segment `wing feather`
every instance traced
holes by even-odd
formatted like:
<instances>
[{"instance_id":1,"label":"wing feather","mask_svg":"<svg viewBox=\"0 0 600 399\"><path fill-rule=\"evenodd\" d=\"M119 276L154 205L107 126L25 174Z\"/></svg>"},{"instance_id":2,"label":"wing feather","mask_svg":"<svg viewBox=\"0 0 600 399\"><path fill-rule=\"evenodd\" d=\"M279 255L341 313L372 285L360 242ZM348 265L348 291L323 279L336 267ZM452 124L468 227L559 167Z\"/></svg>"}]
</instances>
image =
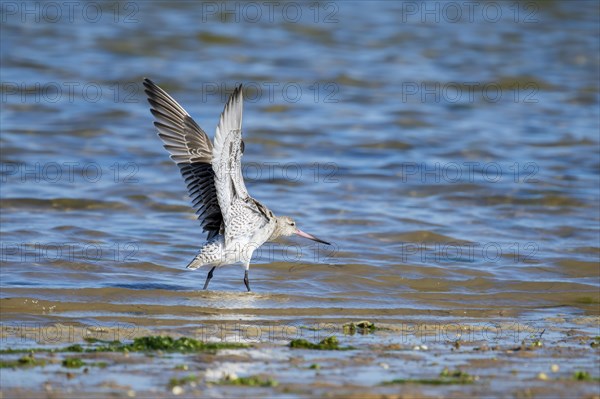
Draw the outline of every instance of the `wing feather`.
<instances>
[{"instance_id":1,"label":"wing feather","mask_svg":"<svg viewBox=\"0 0 600 399\"><path fill-rule=\"evenodd\" d=\"M249 196L242 175L241 159L243 152L242 129L243 97L241 84L239 85L231 95L221 115L219 125L217 126L214 144L212 166L215 173L215 185L219 204L224 221L226 230L231 220L234 216L231 211L234 203L238 200L246 200Z\"/></svg>"},{"instance_id":2,"label":"wing feather","mask_svg":"<svg viewBox=\"0 0 600 399\"><path fill-rule=\"evenodd\" d=\"M192 207L195 209L204 231L208 232L208 239L218 235L223 223L223 217L220 209L215 182L215 175L212 164L213 156L213 147L207 135L183 108L167 93L149 79L144 79L145 92L151 107L151 112L156 120L154 124L158 132L158 136L163 140L164 146L178 166L186 184L192 203Z\"/></svg>"}]
</instances>

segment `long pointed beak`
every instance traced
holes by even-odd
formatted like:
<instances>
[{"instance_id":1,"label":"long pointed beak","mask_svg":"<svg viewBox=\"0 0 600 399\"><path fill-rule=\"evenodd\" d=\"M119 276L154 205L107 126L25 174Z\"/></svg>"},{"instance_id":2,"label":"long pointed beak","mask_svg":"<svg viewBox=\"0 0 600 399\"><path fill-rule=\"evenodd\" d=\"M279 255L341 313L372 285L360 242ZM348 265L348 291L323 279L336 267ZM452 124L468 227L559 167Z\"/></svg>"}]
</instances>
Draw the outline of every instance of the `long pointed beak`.
<instances>
[{"instance_id":1,"label":"long pointed beak","mask_svg":"<svg viewBox=\"0 0 600 399\"><path fill-rule=\"evenodd\" d=\"M331 245L330 243L320 239L310 234L304 232L299 229L296 229L296 234L302 237L307 238L314 241L322 243L327 245Z\"/></svg>"}]
</instances>

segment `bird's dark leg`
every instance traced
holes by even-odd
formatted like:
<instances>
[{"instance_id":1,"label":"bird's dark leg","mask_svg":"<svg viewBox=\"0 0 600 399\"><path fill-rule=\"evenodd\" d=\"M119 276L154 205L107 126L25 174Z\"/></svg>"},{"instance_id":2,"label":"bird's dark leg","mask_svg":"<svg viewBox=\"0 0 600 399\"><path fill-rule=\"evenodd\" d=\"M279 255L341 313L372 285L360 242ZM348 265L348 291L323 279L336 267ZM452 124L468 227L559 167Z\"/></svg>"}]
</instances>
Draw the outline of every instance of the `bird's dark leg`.
<instances>
[{"instance_id":1,"label":"bird's dark leg","mask_svg":"<svg viewBox=\"0 0 600 399\"><path fill-rule=\"evenodd\" d=\"M251 290L249 284L248 273L248 269L246 269L245 272L244 280L243 280L248 291L249 293Z\"/></svg>"},{"instance_id":2,"label":"bird's dark leg","mask_svg":"<svg viewBox=\"0 0 600 399\"><path fill-rule=\"evenodd\" d=\"M209 272L208 274L204 285L203 290L206 290L211 279L212 279L213 275L213 271L215 270L216 266L213 266Z\"/></svg>"}]
</instances>

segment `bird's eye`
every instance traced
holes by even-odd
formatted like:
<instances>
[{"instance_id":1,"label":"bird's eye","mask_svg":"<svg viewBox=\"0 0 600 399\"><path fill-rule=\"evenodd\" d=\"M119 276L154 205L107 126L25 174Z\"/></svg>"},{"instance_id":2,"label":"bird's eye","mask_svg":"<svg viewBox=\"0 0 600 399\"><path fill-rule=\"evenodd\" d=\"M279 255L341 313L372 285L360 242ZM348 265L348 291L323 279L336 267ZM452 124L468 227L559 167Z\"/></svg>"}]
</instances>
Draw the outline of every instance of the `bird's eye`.
<instances>
[{"instance_id":1,"label":"bird's eye","mask_svg":"<svg viewBox=\"0 0 600 399\"><path fill-rule=\"evenodd\" d=\"M295 226L295 222L291 222L291 226Z\"/></svg>"}]
</instances>

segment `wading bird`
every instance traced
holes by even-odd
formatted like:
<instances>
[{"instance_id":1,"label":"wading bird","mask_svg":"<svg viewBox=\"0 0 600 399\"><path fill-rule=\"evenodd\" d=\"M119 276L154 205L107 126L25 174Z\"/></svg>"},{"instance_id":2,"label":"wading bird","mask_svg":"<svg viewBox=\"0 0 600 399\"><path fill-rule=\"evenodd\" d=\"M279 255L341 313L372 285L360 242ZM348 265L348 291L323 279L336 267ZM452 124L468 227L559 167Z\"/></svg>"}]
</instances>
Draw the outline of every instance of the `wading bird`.
<instances>
[{"instance_id":1,"label":"wading bird","mask_svg":"<svg viewBox=\"0 0 600 399\"><path fill-rule=\"evenodd\" d=\"M242 85L238 86L231 95L222 112L213 144L207 135L185 110L166 92L149 79L144 79L144 85L158 133L171 157L179 167L203 230L208 233L207 238L196 256L188 265L187 269L197 269L204 266L210 266L203 290L207 288L215 269L224 265L241 264L245 267L244 284L250 292L248 274L252 253L264 243L285 236L298 235L325 244L330 244L297 228L294 220L287 216L275 216L272 211L248 194L242 175L241 158L244 151L244 143L242 139L242 110L243 104Z\"/></svg>"}]
</instances>

